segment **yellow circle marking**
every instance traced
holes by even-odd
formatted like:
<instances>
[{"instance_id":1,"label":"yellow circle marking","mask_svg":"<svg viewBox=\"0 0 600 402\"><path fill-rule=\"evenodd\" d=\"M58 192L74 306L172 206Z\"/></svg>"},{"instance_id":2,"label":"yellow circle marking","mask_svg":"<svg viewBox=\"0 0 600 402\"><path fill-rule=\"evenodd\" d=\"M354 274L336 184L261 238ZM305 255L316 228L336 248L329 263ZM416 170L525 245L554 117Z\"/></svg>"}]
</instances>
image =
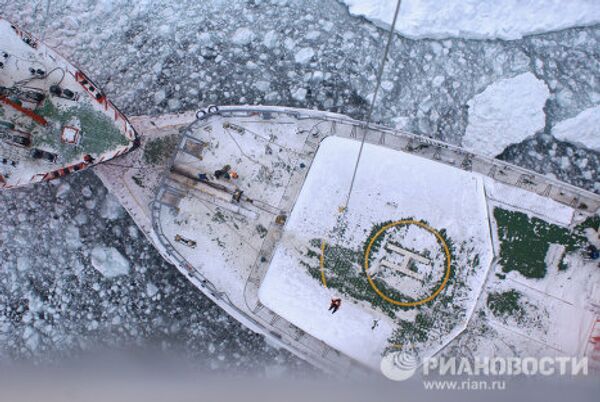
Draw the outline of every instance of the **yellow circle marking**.
<instances>
[{"instance_id":1,"label":"yellow circle marking","mask_svg":"<svg viewBox=\"0 0 600 402\"><path fill-rule=\"evenodd\" d=\"M321 280L325 288L327 288L327 284L324 272L324 264L325 244L326 246L325 240L322 240L321 245L320 265Z\"/></svg>"},{"instance_id":2,"label":"yellow circle marking","mask_svg":"<svg viewBox=\"0 0 600 402\"><path fill-rule=\"evenodd\" d=\"M449 279L451 271L451 259L449 249L446 243L440 234L435 230L429 226L419 221L411 220L400 220L388 224L381 228L373 237L369 243L365 251L364 267L368 282L375 292L386 301L399 306L408 307L414 307L429 302L439 295L439 294L445 287ZM373 244L384 232L390 228L403 225L410 225L412 224L416 225L435 235L442 245L446 256L446 271L442 282L438 288L429 296L423 299L411 302L402 302L391 298L384 294L375 284L370 275L368 270L369 266L369 258Z\"/></svg>"}]
</instances>

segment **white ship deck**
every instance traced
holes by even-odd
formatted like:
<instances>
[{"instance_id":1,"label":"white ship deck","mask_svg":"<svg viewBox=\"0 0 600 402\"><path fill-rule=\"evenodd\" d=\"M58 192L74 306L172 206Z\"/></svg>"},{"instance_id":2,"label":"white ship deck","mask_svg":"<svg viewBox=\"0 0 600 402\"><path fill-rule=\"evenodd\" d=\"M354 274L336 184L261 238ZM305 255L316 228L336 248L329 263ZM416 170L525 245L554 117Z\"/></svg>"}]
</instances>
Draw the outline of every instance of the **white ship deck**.
<instances>
[{"instance_id":1,"label":"white ship deck","mask_svg":"<svg viewBox=\"0 0 600 402\"><path fill-rule=\"evenodd\" d=\"M344 197L345 180L338 180L335 163L321 172L331 172L332 184L318 183L328 195L326 204L314 199L314 192L304 196L305 203L297 203L314 158L324 138L334 136L346 143L357 145L364 134L369 149L381 148L408 164L413 159L454 171L474 182L474 188L484 207L476 214L481 229L464 236L481 238L481 269L473 278L469 292L461 297L462 316L449 328L432 328L437 342L425 342L418 347L419 357L425 357L437 353L479 323L473 321L474 312L485 309L485 296L500 289L518 287L534 299L553 301L547 321L549 325L568 316L579 328L574 336L555 332L541 336L491 318L487 324L504 333L519 348L533 353L541 347L572 354L584 353L596 312L590 308L585 298L573 296L588 292L586 282L600 280L590 273L590 263L572 256L568 262L581 274L572 282L554 271L541 281L533 281L510 272L500 281L498 226L493 217L494 206L524 213L564 228L573 228L600 209L600 196L498 161L474 155L454 147L407 133L376 126L365 127L362 123L337 114L277 107L222 107L203 114L198 121L193 114L156 118L132 118L133 125L142 133L142 149L156 138L182 134L173 156L150 164L143 156L142 150L126 155L113 165L99 166L96 171L107 186L123 203L136 222L165 257L170 261L200 289L229 313L246 325L323 369L351 374L374 366L372 359L353 352L361 342L351 344L347 350L314 325L325 306L310 306L303 317L287 308L291 291L282 279L266 281L270 291L259 290L273 270L272 257L280 258L274 269L297 258L298 250L319 249L306 243L311 239L336 240L325 236L331 233L339 213L335 208ZM348 214L369 220L371 224L406 218L423 219L457 239L452 232L452 215L426 216L424 211L392 209L391 215L373 217L369 211L381 208L376 204L364 206L351 200ZM356 308L381 325L395 321L365 301L344 296L346 303L335 317ZM311 208L321 209L330 215L311 223L316 233L302 232L302 221ZM237 171L239 178L231 181L216 180L210 175L227 164ZM324 303L334 289L326 293L321 282L306 274L303 279L312 292L320 292ZM351 236L358 245L366 236L367 223L362 223ZM374 349L374 353L380 353L390 346L387 342L389 328ZM398 311L395 318L409 322L414 319L414 313ZM570 283L563 294L547 283ZM351 151L344 153L348 165L353 165L356 155ZM417 199L428 191L425 184L411 195ZM306 297L293 308L315 302L314 298ZM478 339L480 349L492 347L485 339ZM290 218L284 226L276 222L278 215ZM197 180L200 173L209 174L209 183ZM384 203L398 197L391 193L379 200ZM243 190L239 203L233 199L236 189ZM360 341L368 342L369 331L363 330ZM303 297L298 287L294 296ZM303 205L303 214L294 208ZM465 222L455 220L454 225L459 226ZM350 326L338 330L352 330Z\"/></svg>"}]
</instances>

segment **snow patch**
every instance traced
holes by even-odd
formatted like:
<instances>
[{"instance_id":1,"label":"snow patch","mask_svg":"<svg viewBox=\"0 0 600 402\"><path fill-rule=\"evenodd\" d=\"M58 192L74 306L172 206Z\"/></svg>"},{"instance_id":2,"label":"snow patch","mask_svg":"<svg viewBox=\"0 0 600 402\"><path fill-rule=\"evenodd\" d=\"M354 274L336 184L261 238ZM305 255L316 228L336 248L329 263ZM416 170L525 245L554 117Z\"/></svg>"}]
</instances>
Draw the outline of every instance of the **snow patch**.
<instances>
[{"instance_id":1,"label":"snow patch","mask_svg":"<svg viewBox=\"0 0 600 402\"><path fill-rule=\"evenodd\" d=\"M83 244L81 240L79 228L77 226L70 224L65 229L65 241L66 245L69 249L74 250L80 248Z\"/></svg>"},{"instance_id":2,"label":"snow patch","mask_svg":"<svg viewBox=\"0 0 600 402\"><path fill-rule=\"evenodd\" d=\"M487 196L492 200L501 203L503 208L507 208L513 210L526 211L528 215L537 217L562 226L569 226L573 220L575 210L568 206L560 203L554 200L520 188L505 184L488 177L484 177L485 188Z\"/></svg>"},{"instance_id":3,"label":"snow patch","mask_svg":"<svg viewBox=\"0 0 600 402\"><path fill-rule=\"evenodd\" d=\"M67 196L70 191L71 187L70 187L69 183L65 182L66 183L61 183L57 188L56 193L56 197L59 198L63 198Z\"/></svg>"},{"instance_id":4,"label":"snow patch","mask_svg":"<svg viewBox=\"0 0 600 402\"><path fill-rule=\"evenodd\" d=\"M298 88L292 93L292 97L296 100L300 102L304 101L306 97L307 93L307 90L304 88Z\"/></svg>"},{"instance_id":5,"label":"snow patch","mask_svg":"<svg viewBox=\"0 0 600 402\"><path fill-rule=\"evenodd\" d=\"M479 39L519 39L527 35L560 30L571 27L592 25L600 22L600 8L596 0L446 0L403 0L395 30L405 36L413 38L436 38L461 37ZM396 0L342 0L349 8L351 14L365 17L376 24L387 27L391 25L396 5Z\"/></svg>"},{"instance_id":6,"label":"snow patch","mask_svg":"<svg viewBox=\"0 0 600 402\"><path fill-rule=\"evenodd\" d=\"M590 244L594 245L595 247L600 248L600 230L596 230L593 228L587 228L583 231Z\"/></svg>"},{"instance_id":7,"label":"snow patch","mask_svg":"<svg viewBox=\"0 0 600 402\"><path fill-rule=\"evenodd\" d=\"M38 348L40 340L40 336L34 328L30 326L27 326L23 334L23 338L25 339L25 344L28 349L33 352Z\"/></svg>"},{"instance_id":8,"label":"snow patch","mask_svg":"<svg viewBox=\"0 0 600 402\"><path fill-rule=\"evenodd\" d=\"M31 268L31 260L29 257L25 256L18 256L16 262L16 266L18 271L22 272L27 271Z\"/></svg>"},{"instance_id":9,"label":"snow patch","mask_svg":"<svg viewBox=\"0 0 600 402\"><path fill-rule=\"evenodd\" d=\"M272 31L267 32L264 37L263 39L263 43L267 48L272 49L276 46L278 40L278 36L276 32L274 30L270 30Z\"/></svg>"},{"instance_id":10,"label":"snow patch","mask_svg":"<svg viewBox=\"0 0 600 402\"><path fill-rule=\"evenodd\" d=\"M149 298L151 298L155 296L158 292L159 290L153 283L149 282L146 285L146 293Z\"/></svg>"},{"instance_id":11,"label":"snow patch","mask_svg":"<svg viewBox=\"0 0 600 402\"><path fill-rule=\"evenodd\" d=\"M296 63L305 64L309 62L314 55L315 53L313 49L308 47L307 47L300 49L295 55L295 59Z\"/></svg>"},{"instance_id":12,"label":"snow patch","mask_svg":"<svg viewBox=\"0 0 600 402\"><path fill-rule=\"evenodd\" d=\"M92 197L93 193L92 189L88 186L86 186L81 190L81 194L86 198L88 198Z\"/></svg>"},{"instance_id":13,"label":"snow patch","mask_svg":"<svg viewBox=\"0 0 600 402\"><path fill-rule=\"evenodd\" d=\"M161 89L154 94L154 102L157 104L161 102L166 99L166 93L164 89Z\"/></svg>"},{"instance_id":14,"label":"snow patch","mask_svg":"<svg viewBox=\"0 0 600 402\"><path fill-rule=\"evenodd\" d=\"M250 29L246 28L238 28L240 29L236 30L232 37L232 42L237 45L242 46L251 43L255 36L253 32Z\"/></svg>"},{"instance_id":15,"label":"snow patch","mask_svg":"<svg viewBox=\"0 0 600 402\"><path fill-rule=\"evenodd\" d=\"M481 93L475 96L468 102L469 110L468 125L461 144L466 148L491 157L498 156L508 145L520 142L544 128L545 122L545 114L543 108L549 95L549 90L545 83L534 76L530 71L512 78L501 80L491 84Z\"/></svg>"},{"instance_id":16,"label":"snow patch","mask_svg":"<svg viewBox=\"0 0 600 402\"><path fill-rule=\"evenodd\" d=\"M116 220L120 218L123 214L124 210L118 201L113 195L109 193L106 197L102 206L100 212L101 217L108 220Z\"/></svg>"},{"instance_id":17,"label":"snow patch","mask_svg":"<svg viewBox=\"0 0 600 402\"><path fill-rule=\"evenodd\" d=\"M116 249L114 247L96 246L91 250L91 260L92 266L106 278L112 278L123 275L127 275L129 273L130 265L126 258Z\"/></svg>"},{"instance_id":18,"label":"snow patch","mask_svg":"<svg viewBox=\"0 0 600 402\"><path fill-rule=\"evenodd\" d=\"M401 129L405 129L409 126L410 120L410 118L405 116L398 116L391 119L394 128L399 130Z\"/></svg>"},{"instance_id":19,"label":"snow patch","mask_svg":"<svg viewBox=\"0 0 600 402\"><path fill-rule=\"evenodd\" d=\"M561 121L552 129L552 135L559 140L574 143L600 152L600 105L587 109L572 118Z\"/></svg>"},{"instance_id":20,"label":"snow patch","mask_svg":"<svg viewBox=\"0 0 600 402\"><path fill-rule=\"evenodd\" d=\"M256 82L255 81L254 86L260 91L265 92L269 91L270 87L270 83L268 81L260 80Z\"/></svg>"}]
</instances>

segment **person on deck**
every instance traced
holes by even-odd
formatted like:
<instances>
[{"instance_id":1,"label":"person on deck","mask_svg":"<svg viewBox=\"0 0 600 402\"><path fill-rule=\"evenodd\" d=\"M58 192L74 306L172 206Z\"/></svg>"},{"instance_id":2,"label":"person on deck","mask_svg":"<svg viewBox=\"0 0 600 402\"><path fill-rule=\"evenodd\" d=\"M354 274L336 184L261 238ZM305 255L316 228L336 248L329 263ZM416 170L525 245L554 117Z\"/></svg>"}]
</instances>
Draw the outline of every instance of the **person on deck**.
<instances>
[{"instance_id":1,"label":"person on deck","mask_svg":"<svg viewBox=\"0 0 600 402\"><path fill-rule=\"evenodd\" d=\"M230 172L231 168L231 166L227 164L221 169L216 170L214 173L215 178L217 179L221 179L230 180L231 178Z\"/></svg>"},{"instance_id":2,"label":"person on deck","mask_svg":"<svg viewBox=\"0 0 600 402\"><path fill-rule=\"evenodd\" d=\"M328 311L332 311L332 315L333 314L340 308L341 304L341 299L336 297L335 297L331 299L330 307L329 307Z\"/></svg>"}]
</instances>

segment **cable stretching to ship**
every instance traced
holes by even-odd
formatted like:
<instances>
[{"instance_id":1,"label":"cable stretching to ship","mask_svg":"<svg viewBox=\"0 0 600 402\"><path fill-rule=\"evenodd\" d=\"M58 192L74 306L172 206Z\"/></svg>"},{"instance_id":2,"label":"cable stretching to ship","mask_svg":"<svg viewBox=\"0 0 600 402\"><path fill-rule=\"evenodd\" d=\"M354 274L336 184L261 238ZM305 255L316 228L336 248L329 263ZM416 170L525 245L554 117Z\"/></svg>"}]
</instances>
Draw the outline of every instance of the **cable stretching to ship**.
<instances>
[{"instance_id":1,"label":"cable stretching to ship","mask_svg":"<svg viewBox=\"0 0 600 402\"><path fill-rule=\"evenodd\" d=\"M381 63L378 71L375 90L370 104L366 118L366 128L370 124L373 111L378 92L380 88L383 73L392 41L401 3L401 0L397 0L395 11L392 23ZM344 205L340 206L339 210L340 214L333 230L334 233L337 233L337 240L332 243L341 244L341 239L344 235L344 230L340 229L344 226L345 214L347 211L355 180L366 138L367 130L365 129L362 137L358 155L356 160L350 185ZM325 276L325 261L326 247L327 243L325 239L321 240L321 254L320 259L321 273L321 277L324 287L327 288ZM333 314L338 309L341 303L341 299L334 295L331 301L330 310L334 309Z\"/></svg>"},{"instance_id":2,"label":"cable stretching to ship","mask_svg":"<svg viewBox=\"0 0 600 402\"><path fill-rule=\"evenodd\" d=\"M390 47L392 42L396 24L399 13L401 2L401 0L397 0L397 2L394 17L390 29L388 38L384 52L382 61L377 75L376 86L366 118L366 128L370 124L373 111L378 92L380 88L383 73ZM345 212L348 208L349 203L361 157L367 133L366 129L363 134L351 181L345 204L340 207L340 212Z\"/></svg>"}]
</instances>

